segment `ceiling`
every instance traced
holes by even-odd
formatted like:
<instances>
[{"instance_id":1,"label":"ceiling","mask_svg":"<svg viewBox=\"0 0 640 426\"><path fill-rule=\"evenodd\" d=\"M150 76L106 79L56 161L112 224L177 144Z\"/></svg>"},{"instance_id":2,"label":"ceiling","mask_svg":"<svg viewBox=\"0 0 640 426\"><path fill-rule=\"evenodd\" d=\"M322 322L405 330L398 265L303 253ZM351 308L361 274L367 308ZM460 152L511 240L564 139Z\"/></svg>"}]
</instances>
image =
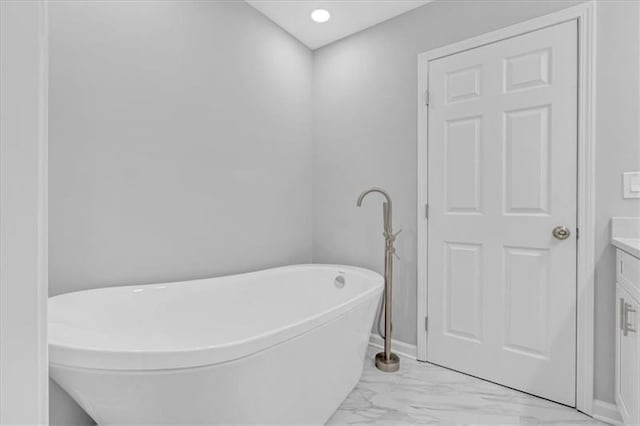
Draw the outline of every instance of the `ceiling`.
<instances>
[{"instance_id":1,"label":"ceiling","mask_svg":"<svg viewBox=\"0 0 640 426\"><path fill-rule=\"evenodd\" d=\"M316 49L330 43L428 3L433 0L245 0L251 5L295 37L311 49ZM327 9L331 14L331 19L325 23L317 23L311 20L310 15L316 9Z\"/></svg>"}]
</instances>

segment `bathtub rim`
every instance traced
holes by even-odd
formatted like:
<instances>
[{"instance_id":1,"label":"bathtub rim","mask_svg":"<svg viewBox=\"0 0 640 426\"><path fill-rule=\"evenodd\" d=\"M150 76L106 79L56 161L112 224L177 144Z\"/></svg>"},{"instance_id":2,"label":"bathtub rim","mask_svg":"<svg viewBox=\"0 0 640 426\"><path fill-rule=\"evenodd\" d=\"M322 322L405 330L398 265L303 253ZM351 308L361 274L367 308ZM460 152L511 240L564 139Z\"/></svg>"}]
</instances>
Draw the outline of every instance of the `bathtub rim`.
<instances>
[{"instance_id":1,"label":"bathtub rim","mask_svg":"<svg viewBox=\"0 0 640 426\"><path fill-rule=\"evenodd\" d=\"M62 367L81 368L104 370L140 371L149 370L170 370L209 366L229 362L246 357L309 332L339 317L372 298L380 298L385 280L378 272L354 266L335 264L296 264L237 274L192 280L95 288L57 295L50 298L63 297L68 294L88 293L107 288L116 290L120 289L141 288L163 284L171 285L194 284L213 279L236 278L250 277L266 272L288 271L318 268L323 270L352 271L362 274L372 285L360 293L328 309L294 322L247 338L214 345L165 350L115 350L57 343L49 340L49 364Z\"/></svg>"}]
</instances>

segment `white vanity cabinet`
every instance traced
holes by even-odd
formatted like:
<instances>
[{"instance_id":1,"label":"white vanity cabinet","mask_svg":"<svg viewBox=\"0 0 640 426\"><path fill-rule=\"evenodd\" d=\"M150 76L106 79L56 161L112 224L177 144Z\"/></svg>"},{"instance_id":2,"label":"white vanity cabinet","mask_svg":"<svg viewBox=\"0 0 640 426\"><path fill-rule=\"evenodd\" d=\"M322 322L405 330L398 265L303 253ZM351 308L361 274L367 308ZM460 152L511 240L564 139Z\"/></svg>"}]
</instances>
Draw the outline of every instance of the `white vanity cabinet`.
<instances>
[{"instance_id":1,"label":"white vanity cabinet","mask_svg":"<svg viewBox=\"0 0 640 426\"><path fill-rule=\"evenodd\" d=\"M616 327L615 396L618 409L625 424L640 424L640 337L638 333L640 326L640 259L618 248L616 256L617 281L616 288Z\"/></svg>"}]
</instances>

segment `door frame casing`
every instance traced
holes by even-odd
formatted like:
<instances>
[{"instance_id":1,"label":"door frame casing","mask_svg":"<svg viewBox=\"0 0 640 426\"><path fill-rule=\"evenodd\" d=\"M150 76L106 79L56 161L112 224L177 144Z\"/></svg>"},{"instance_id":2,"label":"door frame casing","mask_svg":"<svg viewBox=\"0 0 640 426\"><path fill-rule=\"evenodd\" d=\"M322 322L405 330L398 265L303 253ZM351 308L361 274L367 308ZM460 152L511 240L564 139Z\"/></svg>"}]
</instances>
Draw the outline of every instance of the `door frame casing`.
<instances>
[{"instance_id":1,"label":"door frame casing","mask_svg":"<svg viewBox=\"0 0 640 426\"><path fill-rule=\"evenodd\" d=\"M428 107L424 104L428 85L428 63L434 60L569 21L578 21L578 147L577 226L580 231L577 241L576 341L576 409L593 416L594 388L594 329L595 287L594 283L595 255L595 122L596 45L595 32L596 1L591 1L478 36L418 54L418 173L417 198L418 202L417 227L418 232L417 311L417 358L421 361L427 361L427 334L425 325L427 316L427 264L428 220L425 215L428 197Z\"/></svg>"},{"instance_id":2,"label":"door frame casing","mask_svg":"<svg viewBox=\"0 0 640 426\"><path fill-rule=\"evenodd\" d=\"M48 0L36 0L31 2L3 1L0 5L2 22L0 82L3 87L0 97L2 126L0 132L0 424L49 425L48 396L49 382L47 332L48 268L48 204L47 200L48 116Z\"/></svg>"}]
</instances>

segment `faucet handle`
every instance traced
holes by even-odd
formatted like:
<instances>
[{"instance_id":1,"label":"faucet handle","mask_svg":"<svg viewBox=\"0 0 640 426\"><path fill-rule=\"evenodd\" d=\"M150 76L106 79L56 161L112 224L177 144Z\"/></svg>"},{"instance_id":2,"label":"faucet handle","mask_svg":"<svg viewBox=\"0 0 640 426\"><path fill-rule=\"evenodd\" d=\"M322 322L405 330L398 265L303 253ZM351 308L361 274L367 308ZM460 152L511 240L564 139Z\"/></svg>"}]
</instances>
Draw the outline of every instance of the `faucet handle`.
<instances>
[{"instance_id":1,"label":"faucet handle","mask_svg":"<svg viewBox=\"0 0 640 426\"><path fill-rule=\"evenodd\" d=\"M391 242L394 242L396 238L402 231L402 229L401 229L394 233L392 232L383 231L382 235L388 240Z\"/></svg>"},{"instance_id":2,"label":"faucet handle","mask_svg":"<svg viewBox=\"0 0 640 426\"><path fill-rule=\"evenodd\" d=\"M399 260L400 260L400 258L395 249L394 247L393 252L393 254L396 259ZM394 235L393 233L394 240L402 231L402 229L399 229Z\"/></svg>"},{"instance_id":3,"label":"faucet handle","mask_svg":"<svg viewBox=\"0 0 640 426\"><path fill-rule=\"evenodd\" d=\"M400 258L396 251L395 246L394 248L393 244L396 238L402 231L402 229L401 229L396 232L391 234L389 240L390 238L391 248L390 246L391 253L396 259L400 260Z\"/></svg>"}]
</instances>

